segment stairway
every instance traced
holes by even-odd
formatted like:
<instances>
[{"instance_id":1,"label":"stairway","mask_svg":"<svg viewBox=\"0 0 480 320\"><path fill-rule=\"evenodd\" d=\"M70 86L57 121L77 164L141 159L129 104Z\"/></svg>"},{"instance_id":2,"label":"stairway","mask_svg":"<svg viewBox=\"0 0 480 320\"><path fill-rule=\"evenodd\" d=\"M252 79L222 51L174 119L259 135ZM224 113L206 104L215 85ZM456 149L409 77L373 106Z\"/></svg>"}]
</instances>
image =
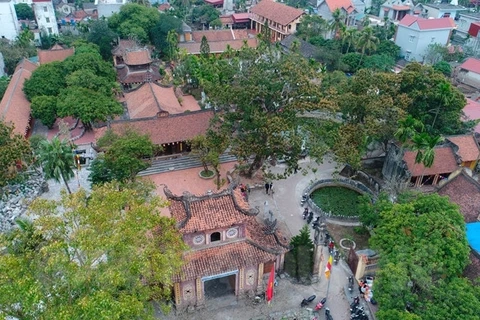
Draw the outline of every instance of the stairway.
<instances>
[{"instance_id":1,"label":"stairway","mask_svg":"<svg viewBox=\"0 0 480 320\"><path fill-rule=\"evenodd\" d=\"M202 167L202 164L198 158L192 156L186 155L178 158L170 159L164 159L154 160L151 166L145 170L138 173L138 176L145 176L160 173L183 170L198 167ZM220 156L220 163L232 162L237 160L235 156L227 153L225 153Z\"/></svg>"}]
</instances>

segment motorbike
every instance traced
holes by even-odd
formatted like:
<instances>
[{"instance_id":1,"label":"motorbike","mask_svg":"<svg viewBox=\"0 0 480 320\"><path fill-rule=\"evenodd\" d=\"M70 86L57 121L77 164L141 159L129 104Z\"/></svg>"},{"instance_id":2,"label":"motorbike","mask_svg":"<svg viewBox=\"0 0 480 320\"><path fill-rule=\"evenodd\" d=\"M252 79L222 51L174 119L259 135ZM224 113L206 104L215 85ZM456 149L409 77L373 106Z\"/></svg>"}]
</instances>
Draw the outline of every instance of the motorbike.
<instances>
[{"instance_id":1,"label":"motorbike","mask_svg":"<svg viewBox=\"0 0 480 320\"><path fill-rule=\"evenodd\" d=\"M325 308L325 310L326 320L333 320L333 318L330 313L330 309L329 308Z\"/></svg>"},{"instance_id":2,"label":"motorbike","mask_svg":"<svg viewBox=\"0 0 480 320\"><path fill-rule=\"evenodd\" d=\"M359 306L357 306L356 309L351 315L350 319L353 320L368 320L368 317L365 312L363 307Z\"/></svg>"},{"instance_id":3,"label":"motorbike","mask_svg":"<svg viewBox=\"0 0 480 320\"><path fill-rule=\"evenodd\" d=\"M308 195L306 192L303 196L302 194L302 200L301 198L300 204L303 206L307 200L308 199Z\"/></svg>"},{"instance_id":4,"label":"motorbike","mask_svg":"<svg viewBox=\"0 0 480 320\"><path fill-rule=\"evenodd\" d=\"M319 228L320 226L320 217L316 217L313 222L312 225L313 229Z\"/></svg>"},{"instance_id":5,"label":"motorbike","mask_svg":"<svg viewBox=\"0 0 480 320\"><path fill-rule=\"evenodd\" d=\"M304 210L303 215L302 213L303 220L306 220L309 212L308 208L306 207Z\"/></svg>"},{"instance_id":6,"label":"motorbike","mask_svg":"<svg viewBox=\"0 0 480 320\"><path fill-rule=\"evenodd\" d=\"M322 309L325 304L325 303L327 299L326 297L324 298L317 303L315 307L315 311L318 311Z\"/></svg>"},{"instance_id":7,"label":"motorbike","mask_svg":"<svg viewBox=\"0 0 480 320\"><path fill-rule=\"evenodd\" d=\"M352 303L350 305L350 310L351 314L355 313L357 310L357 309L360 305L360 299L358 296L354 298Z\"/></svg>"},{"instance_id":8,"label":"motorbike","mask_svg":"<svg viewBox=\"0 0 480 320\"><path fill-rule=\"evenodd\" d=\"M302 300L301 305L301 307L304 307L311 303L314 299L315 301L316 295L313 295L307 298Z\"/></svg>"},{"instance_id":9,"label":"motorbike","mask_svg":"<svg viewBox=\"0 0 480 320\"><path fill-rule=\"evenodd\" d=\"M338 262L340 257L339 251L335 249L334 250L333 254L334 256L334 263L335 265L339 263Z\"/></svg>"},{"instance_id":10,"label":"motorbike","mask_svg":"<svg viewBox=\"0 0 480 320\"><path fill-rule=\"evenodd\" d=\"M354 281L353 276L349 276L348 279L348 288L349 292L352 292L353 290L354 285Z\"/></svg>"},{"instance_id":11,"label":"motorbike","mask_svg":"<svg viewBox=\"0 0 480 320\"><path fill-rule=\"evenodd\" d=\"M311 223L313 219L313 215L314 215L312 211L310 211L308 215L307 222L307 224L310 224Z\"/></svg>"}]
</instances>

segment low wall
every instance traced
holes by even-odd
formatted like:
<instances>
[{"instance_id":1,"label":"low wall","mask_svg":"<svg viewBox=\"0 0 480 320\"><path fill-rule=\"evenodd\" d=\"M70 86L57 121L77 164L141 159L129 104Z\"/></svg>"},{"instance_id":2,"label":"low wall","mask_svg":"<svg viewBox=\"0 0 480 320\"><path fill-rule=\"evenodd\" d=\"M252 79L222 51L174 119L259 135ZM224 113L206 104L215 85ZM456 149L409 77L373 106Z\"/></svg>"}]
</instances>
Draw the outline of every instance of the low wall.
<instances>
[{"instance_id":1,"label":"low wall","mask_svg":"<svg viewBox=\"0 0 480 320\"><path fill-rule=\"evenodd\" d=\"M345 221L358 222L358 216L344 216L332 214L332 213L323 211L320 207L316 205L310 197L311 193L316 190L324 187L337 186L348 188L357 192L361 194L367 194L374 199L376 198L375 194L367 187L363 184L357 181L349 179L337 178L339 179L324 179L315 181L306 188L303 193L308 195L307 204L316 215L323 216L330 222L335 223L335 220L341 220Z\"/></svg>"}]
</instances>

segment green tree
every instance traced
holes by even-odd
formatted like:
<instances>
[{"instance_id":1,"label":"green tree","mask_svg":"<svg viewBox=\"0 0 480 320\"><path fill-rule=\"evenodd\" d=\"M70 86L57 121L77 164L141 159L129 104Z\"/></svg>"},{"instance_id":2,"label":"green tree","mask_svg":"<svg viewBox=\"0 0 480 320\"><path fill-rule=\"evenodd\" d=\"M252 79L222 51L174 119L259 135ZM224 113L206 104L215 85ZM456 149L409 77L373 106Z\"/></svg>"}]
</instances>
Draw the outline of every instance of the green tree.
<instances>
[{"instance_id":1,"label":"green tree","mask_svg":"<svg viewBox=\"0 0 480 320\"><path fill-rule=\"evenodd\" d=\"M32 44L34 39L34 35L33 32L28 29L23 29L19 34L16 39L16 44L21 47L25 47L24 48L28 47Z\"/></svg>"},{"instance_id":2,"label":"green tree","mask_svg":"<svg viewBox=\"0 0 480 320\"><path fill-rule=\"evenodd\" d=\"M73 86L61 91L57 101L57 112L60 117L72 116L81 120L85 127L89 130L92 128L92 124L96 121L106 121L111 116L123 114L123 108L119 102L114 97L105 95L90 89Z\"/></svg>"},{"instance_id":3,"label":"green tree","mask_svg":"<svg viewBox=\"0 0 480 320\"><path fill-rule=\"evenodd\" d=\"M347 53L342 56L341 61L345 64L347 68L345 71L351 72L355 72L362 68L361 63L362 58L361 54L360 54L356 52L350 52L352 53Z\"/></svg>"},{"instance_id":4,"label":"green tree","mask_svg":"<svg viewBox=\"0 0 480 320\"><path fill-rule=\"evenodd\" d=\"M71 191L67 181L74 177L73 169L74 165L74 159L72 147L68 142L62 141L55 136L51 141L46 140L41 142L38 156L46 179L53 179L58 182L63 181L70 195Z\"/></svg>"},{"instance_id":5,"label":"green tree","mask_svg":"<svg viewBox=\"0 0 480 320\"><path fill-rule=\"evenodd\" d=\"M12 42L5 39L0 39L0 51L2 54L4 59L6 72L9 75L13 74L17 65L20 61L26 57L36 56L36 49L32 42L26 46L22 46L16 41Z\"/></svg>"},{"instance_id":6,"label":"green tree","mask_svg":"<svg viewBox=\"0 0 480 320\"><path fill-rule=\"evenodd\" d=\"M173 61L177 60L178 56L179 49L178 46L178 35L176 31L172 30L171 29L168 33L167 38L168 47L167 54L168 58L172 61Z\"/></svg>"},{"instance_id":7,"label":"green tree","mask_svg":"<svg viewBox=\"0 0 480 320\"><path fill-rule=\"evenodd\" d=\"M333 11L332 15L332 19L329 26L330 32L331 30L333 34L335 39L339 39L341 35L341 31L344 26L344 21L345 19L341 12L338 8Z\"/></svg>"},{"instance_id":8,"label":"green tree","mask_svg":"<svg viewBox=\"0 0 480 320\"><path fill-rule=\"evenodd\" d=\"M208 29L210 27L210 23L219 18L220 14L219 11L212 6L207 4L202 4L202 5L194 7L191 14L192 22L197 24L201 24L202 25Z\"/></svg>"},{"instance_id":9,"label":"green tree","mask_svg":"<svg viewBox=\"0 0 480 320\"><path fill-rule=\"evenodd\" d=\"M158 22L154 27L151 32L152 37L152 41L156 48L167 55L171 51L173 43L173 33L171 34L170 43L168 37L168 36L171 31L175 32L177 35L182 33L182 20L172 15L162 14ZM177 47L178 39L176 39L175 48Z\"/></svg>"},{"instance_id":10,"label":"green tree","mask_svg":"<svg viewBox=\"0 0 480 320\"><path fill-rule=\"evenodd\" d=\"M325 34L328 30L328 22L318 15L305 15L302 19L297 29L296 35L306 41L309 41L313 37L321 35L325 36Z\"/></svg>"},{"instance_id":11,"label":"green tree","mask_svg":"<svg viewBox=\"0 0 480 320\"><path fill-rule=\"evenodd\" d=\"M87 41L96 44L99 48L100 53L104 60L109 61L111 60L112 53L113 41L117 38L117 34L109 27L106 20L98 19L100 20L90 20L88 27L88 33L86 33L86 37Z\"/></svg>"},{"instance_id":12,"label":"green tree","mask_svg":"<svg viewBox=\"0 0 480 320\"><path fill-rule=\"evenodd\" d=\"M200 53L201 51L202 56L207 57L210 53L210 47L206 37L204 35L201 40Z\"/></svg>"},{"instance_id":13,"label":"green tree","mask_svg":"<svg viewBox=\"0 0 480 320\"><path fill-rule=\"evenodd\" d=\"M151 41L151 32L160 19L160 14L157 9L152 7L148 8L139 4L129 3L130 4L123 5L118 13L114 13L108 20L108 26L123 38L134 38L143 43L147 43Z\"/></svg>"},{"instance_id":14,"label":"green tree","mask_svg":"<svg viewBox=\"0 0 480 320\"><path fill-rule=\"evenodd\" d=\"M444 139L440 136L431 136L425 132L417 134L412 137L413 149L417 152L416 154L415 163L422 163L427 169L433 165L435 157L435 147Z\"/></svg>"},{"instance_id":15,"label":"green tree","mask_svg":"<svg viewBox=\"0 0 480 320\"><path fill-rule=\"evenodd\" d=\"M128 129L120 134L109 131L100 139L97 144L104 152L104 156L97 161L92 169L92 173L89 178L93 184L98 184L110 181L112 178L121 182L134 181L137 173L149 167L147 160L153 156L155 152L155 148L148 135L142 135L130 129Z\"/></svg>"},{"instance_id":16,"label":"green tree","mask_svg":"<svg viewBox=\"0 0 480 320\"><path fill-rule=\"evenodd\" d=\"M389 40L380 40L379 44L378 44L376 49L375 54L381 55L385 55L389 56L395 60L396 62L400 56L400 47L393 42Z\"/></svg>"},{"instance_id":17,"label":"green tree","mask_svg":"<svg viewBox=\"0 0 480 320\"><path fill-rule=\"evenodd\" d=\"M442 305L446 300L437 300L436 292L443 287L444 282L451 283L456 281L467 264L469 251L465 233L465 223L457 205L451 203L447 197L442 197L436 194L418 194L412 197L399 198L399 203L393 204L382 209L379 213L380 217L370 240L370 245L380 253L380 262L381 269L377 276L375 294L382 313L389 314L395 310L399 312L404 312L406 305L410 304L415 314L424 319L425 305L433 304ZM461 309L471 302L455 299ZM437 313L437 319L442 317Z\"/></svg>"},{"instance_id":18,"label":"green tree","mask_svg":"<svg viewBox=\"0 0 480 320\"><path fill-rule=\"evenodd\" d=\"M345 52L345 53L349 53L352 46L352 45L356 43L358 36L358 30L356 29L347 28L342 34L342 45L343 45L347 44L347 48Z\"/></svg>"},{"instance_id":19,"label":"green tree","mask_svg":"<svg viewBox=\"0 0 480 320\"><path fill-rule=\"evenodd\" d=\"M18 164L22 164L29 165L32 161L32 152L28 141L21 135L14 132L14 128L0 120L0 187L5 185L10 181L16 177L17 173L15 166Z\"/></svg>"},{"instance_id":20,"label":"green tree","mask_svg":"<svg viewBox=\"0 0 480 320\"><path fill-rule=\"evenodd\" d=\"M27 98L31 101L37 96L57 96L66 85L65 79L66 73L62 62L52 62L40 66L33 72L31 77L24 82L23 90Z\"/></svg>"},{"instance_id":21,"label":"green tree","mask_svg":"<svg viewBox=\"0 0 480 320\"><path fill-rule=\"evenodd\" d=\"M0 258L0 288L3 293L0 297L0 315L22 319L30 318L41 319L154 319L153 302L164 306L171 299L172 277L181 269L182 253L186 248L172 218L162 217L158 209L166 204L153 194L153 187L145 184L121 186L117 183L111 183L103 186L95 187L89 195L83 190L69 196L64 194L60 201L36 200L31 207L31 213L36 216L31 226L17 229L8 235L0 234L0 245L4 249Z\"/></svg>"},{"instance_id":22,"label":"green tree","mask_svg":"<svg viewBox=\"0 0 480 320\"><path fill-rule=\"evenodd\" d=\"M10 82L10 77L4 76L2 77L0 77L0 100L2 99Z\"/></svg>"},{"instance_id":23,"label":"green tree","mask_svg":"<svg viewBox=\"0 0 480 320\"><path fill-rule=\"evenodd\" d=\"M97 76L103 77L107 79L112 82L116 81L116 75L115 71L112 67L111 63L104 61L101 56L96 45L92 46L83 46L76 47L75 55L69 57L63 62L63 66L67 74L70 74L76 71L86 69L90 70Z\"/></svg>"},{"instance_id":24,"label":"green tree","mask_svg":"<svg viewBox=\"0 0 480 320\"><path fill-rule=\"evenodd\" d=\"M107 97L113 96L115 91L119 91L120 89L118 83L115 82L106 77L99 76L91 69L83 69L77 70L69 74L66 78L66 83L68 87L79 87L95 91Z\"/></svg>"},{"instance_id":25,"label":"green tree","mask_svg":"<svg viewBox=\"0 0 480 320\"><path fill-rule=\"evenodd\" d=\"M35 17L34 14L33 10L28 4L24 3L19 3L14 5L17 16L18 19L23 20L34 20Z\"/></svg>"},{"instance_id":26,"label":"green tree","mask_svg":"<svg viewBox=\"0 0 480 320\"><path fill-rule=\"evenodd\" d=\"M393 68L395 65L395 61L391 56L387 55L381 55L375 54L373 55L365 57L362 67L367 69L381 71L385 71L389 72L393 70Z\"/></svg>"},{"instance_id":27,"label":"green tree","mask_svg":"<svg viewBox=\"0 0 480 320\"><path fill-rule=\"evenodd\" d=\"M376 51L379 40L375 35L373 29L370 27L365 27L360 33L358 40L360 50L362 54L362 60L363 58L367 52L370 54Z\"/></svg>"},{"instance_id":28,"label":"green tree","mask_svg":"<svg viewBox=\"0 0 480 320\"><path fill-rule=\"evenodd\" d=\"M293 248L286 254L285 261L285 268L287 273L299 280L302 278L307 278L311 276L313 271L314 245L311 239L309 226L305 225L300 231L300 233L292 238L290 243Z\"/></svg>"},{"instance_id":29,"label":"green tree","mask_svg":"<svg viewBox=\"0 0 480 320\"><path fill-rule=\"evenodd\" d=\"M447 77L450 77L452 73L451 65L448 62L444 61L439 61L433 65L433 69L441 73Z\"/></svg>"},{"instance_id":30,"label":"green tree","mask_svg":"<svg viewBox=\"0 0 480 320\"><path fill-rule=\"evenodd\" d=\"M432 44L428 45L424 58L425 63L427 63L433 65L441 61L443 61L448 54L448 50L447 47L438 43L434 43L436 44Z\"/></svg>"},{"instance_id":31,"label":"green tree","mask_svg":"<svg viewBox=\"0 0 480 320\"><path fill-rule=\"evenodd\" d=\"M57 115L57 110L56 106L57 102L57 98L53 96L47 96L41 95L43 96L36 96L32 99L31 108L33 117L40 120L46 126L51 129L55 123Z\"/></svg>"}]
</instances>

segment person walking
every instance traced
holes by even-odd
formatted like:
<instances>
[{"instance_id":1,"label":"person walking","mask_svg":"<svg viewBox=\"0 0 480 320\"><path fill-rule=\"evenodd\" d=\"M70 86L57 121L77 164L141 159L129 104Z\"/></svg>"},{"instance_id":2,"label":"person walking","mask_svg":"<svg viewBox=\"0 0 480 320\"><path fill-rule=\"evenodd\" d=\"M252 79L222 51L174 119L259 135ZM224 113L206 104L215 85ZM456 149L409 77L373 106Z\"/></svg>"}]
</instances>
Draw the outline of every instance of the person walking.
<instances>
[{"instance_id":1,"label":"person walking","mask_svg":"<svg viewBox=\"0 0 480 320\"><path fill-rule=\"evenodd\" d=\"M269 193L269 188L270 186L268 182L266 182L265 185L266 194L268 195Z\"/></svg>"},{"instance_id":2,"label":"person walking","mask_svg":"<svg viewBox=\"0 0 480 320\"><path fill-rule=\"evenodd\" d=\"M272 194L273 196L273 184L271 181L269 185L269 190Z\"/></svg>"}]
</instances>

